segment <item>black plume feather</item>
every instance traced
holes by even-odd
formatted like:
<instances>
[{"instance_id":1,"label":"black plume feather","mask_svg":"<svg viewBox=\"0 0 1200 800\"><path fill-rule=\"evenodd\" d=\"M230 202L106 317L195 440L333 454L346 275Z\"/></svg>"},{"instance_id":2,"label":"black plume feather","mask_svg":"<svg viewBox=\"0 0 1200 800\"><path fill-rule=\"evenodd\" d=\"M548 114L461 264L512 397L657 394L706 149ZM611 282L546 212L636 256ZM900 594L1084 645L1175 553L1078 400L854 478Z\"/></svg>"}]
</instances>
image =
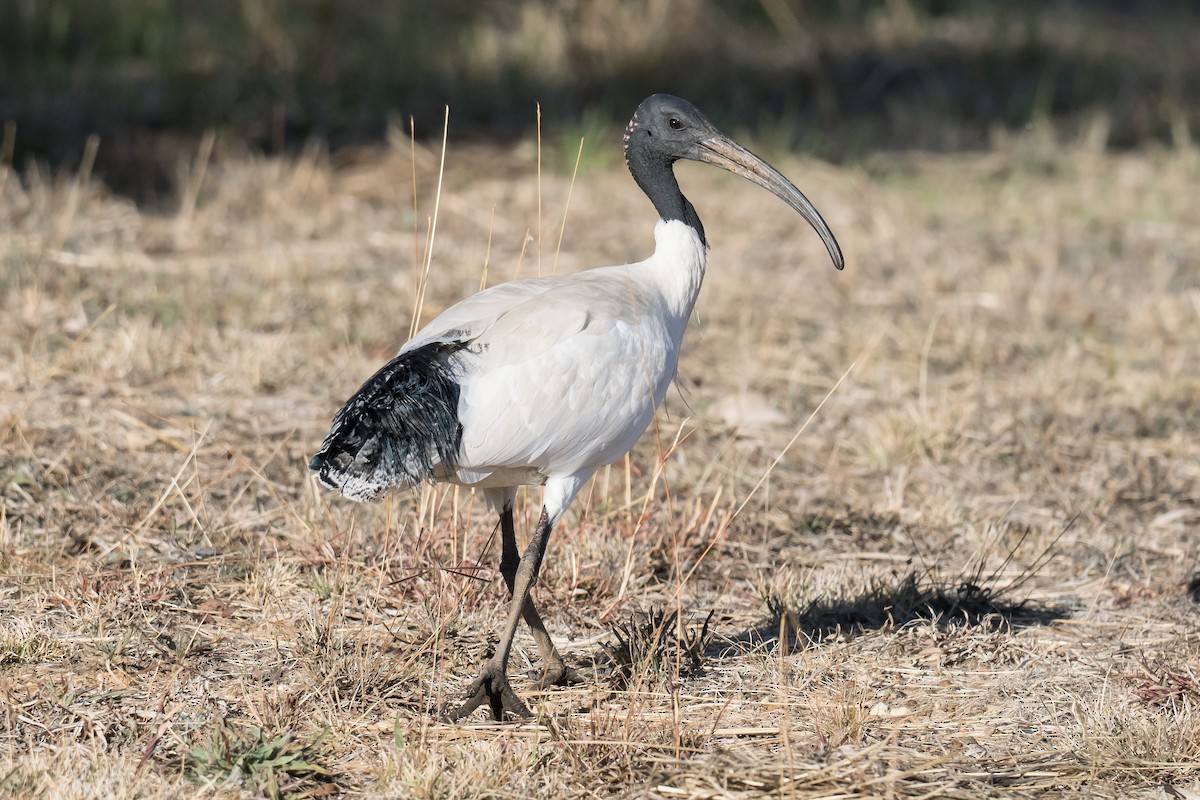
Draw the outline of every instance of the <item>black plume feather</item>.
<instances>
[{"instance_id":1,"label":"black plume feather","mask_svg":"<svg viewBox=\"0 0 1200 800\"><path fill-rule=\"evenodd\" d=\"M395 486L410 486L435 478L455 468L462 437L462 427L457 414L460 389L457 379L457 360L452 357L466 346L461 342L435 342L396 356L364 383L335 416L330 433L309 465L325 486L341 490L347 498L362 501L373 500Z\"/></svg>"}]
</instances>

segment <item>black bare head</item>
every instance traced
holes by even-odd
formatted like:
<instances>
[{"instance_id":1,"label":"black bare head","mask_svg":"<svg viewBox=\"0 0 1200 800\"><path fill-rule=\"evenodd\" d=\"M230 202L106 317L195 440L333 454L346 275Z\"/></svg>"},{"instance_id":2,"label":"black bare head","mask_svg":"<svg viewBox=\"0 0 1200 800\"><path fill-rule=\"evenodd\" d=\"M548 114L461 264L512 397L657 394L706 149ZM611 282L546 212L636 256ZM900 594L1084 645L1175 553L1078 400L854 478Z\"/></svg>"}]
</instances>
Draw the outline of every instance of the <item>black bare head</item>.
<instances>
[{"instance_id":1,"label":"black bare head","mask_svg":"<svg viewBox=\"0 0 1200 800\"><path fill-rule=\"evenodd\" d=\"M690 102L671 95L654 94L644 100L635 112L626 129L624 150L627 164L635 180L652 201L663 220L680 220L695 228L703 241L703 228L693 206L681 193L671 167L676 160L687 159L712 164L742 176L770 191L794 208L820 235L828 250L836 268L843 269L844 260L840 247L827 224L806 197L778 171L722 133Z\"/></svg>"}]
</instances>

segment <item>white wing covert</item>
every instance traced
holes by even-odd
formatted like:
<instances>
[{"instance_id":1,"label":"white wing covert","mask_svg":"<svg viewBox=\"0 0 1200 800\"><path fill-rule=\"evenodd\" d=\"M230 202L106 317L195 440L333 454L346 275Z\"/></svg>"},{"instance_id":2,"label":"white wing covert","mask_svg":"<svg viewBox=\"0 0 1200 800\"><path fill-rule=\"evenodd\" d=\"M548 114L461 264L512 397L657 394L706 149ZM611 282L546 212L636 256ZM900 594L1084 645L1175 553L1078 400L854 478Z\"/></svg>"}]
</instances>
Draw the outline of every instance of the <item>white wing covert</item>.
<instances>
[{"instance_id":1,"label":"white wing covert","mask_svg":"<svg viewBox=\"0 0 1200 800\"><path fill-rule=\"evenodd\" d=\"M512 468L534 469L544 478L613 462L629 449L646 428L674 373L674 349L650 299L629 281L629 267L619 267L574 276L574 281L544 287L535 301L516 304L478 333L459 356L461 366L459 416L464 430L458 476L463 483L481 483L494 472Z\"/></svg>"}]
</instances>

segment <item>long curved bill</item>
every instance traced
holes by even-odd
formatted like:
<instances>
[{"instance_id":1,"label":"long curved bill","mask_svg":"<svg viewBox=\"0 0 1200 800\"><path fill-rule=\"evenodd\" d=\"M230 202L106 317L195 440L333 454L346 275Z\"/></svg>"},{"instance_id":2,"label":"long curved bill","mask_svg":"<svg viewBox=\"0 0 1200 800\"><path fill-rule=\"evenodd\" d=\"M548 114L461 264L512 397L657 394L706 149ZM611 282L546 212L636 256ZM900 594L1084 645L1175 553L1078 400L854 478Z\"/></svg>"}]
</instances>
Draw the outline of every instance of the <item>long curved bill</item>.
<instances>
[{"instance_id":1,"label":"long curved bill","mask_svg":"<svg viewBox=\"0 0 1200 800\"><path fill-rule=\"evenodd\" d=\"M716 166L741 176L770 191L794 209L809 223L822 239L833 261L834 266L839 270L844 269L844 258L840 247L830 228L809 200L784 176L760 158L722 134L698 143L695 159Z\"/></svg>"}]
</instances>

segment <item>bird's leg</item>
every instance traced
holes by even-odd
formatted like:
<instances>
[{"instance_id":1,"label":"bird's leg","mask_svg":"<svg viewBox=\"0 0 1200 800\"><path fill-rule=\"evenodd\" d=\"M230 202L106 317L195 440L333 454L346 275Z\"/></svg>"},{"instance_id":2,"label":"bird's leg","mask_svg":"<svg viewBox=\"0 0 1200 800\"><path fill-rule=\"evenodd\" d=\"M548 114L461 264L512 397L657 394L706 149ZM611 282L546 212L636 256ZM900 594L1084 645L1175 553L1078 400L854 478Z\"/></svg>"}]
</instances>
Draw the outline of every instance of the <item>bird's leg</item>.
<instances>
[{"instance_id":1,"label":"bird's leg","mask_svg":"<svg viewBox=\"0 0 1200 800\"><path fill-rule=\"evenodd\" d=\"M481 674L468 689L466 702L448 716L452 720L460 719L487 702L495 720L502 720L505 712L520 717L532 716L528 709L512 690L507 675L507 666L516 629L533 585L536 581L551 530L548 512L544 508L539 522L515 573L513 596L511 600L508 618L499 648L483 669Z\"/></svg>"},{"instance_id":2,"label":"bird's leg","mask_svg":"<svg viewBox=\"0 0 1200 800\"><path fill-rule=\"evenodd\" d=\"M543 689L555 685L567 685L581 681L578 674L564 662L547 631L530 594L522 608L522 616L532 632L542 660L542 666L538 679L538 687ZM520 562L515 534L512 506L505 506L499 515L502 535L502 547L500 570L511 596L515 595L515 581Z\"/></svg>"}]
</instances>

